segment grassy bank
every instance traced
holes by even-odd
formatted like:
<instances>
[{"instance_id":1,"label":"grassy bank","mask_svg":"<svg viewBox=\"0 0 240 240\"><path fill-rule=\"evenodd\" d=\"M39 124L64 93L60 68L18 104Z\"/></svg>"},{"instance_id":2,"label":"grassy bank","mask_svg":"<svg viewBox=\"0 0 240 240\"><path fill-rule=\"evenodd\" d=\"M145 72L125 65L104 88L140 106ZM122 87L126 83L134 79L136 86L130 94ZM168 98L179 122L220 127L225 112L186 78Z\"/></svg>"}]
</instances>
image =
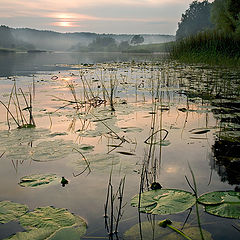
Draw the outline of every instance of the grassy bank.
<instances>
[{"instance_id":1,"label":"grassy bank","mask_svg":"<svg viewBox=\"0 0 240 240\"><path fill-rule=\"evenodd\" d=\"M0 53L13 53L17 51L14 49L4 48L0 48Z\"/></svg>"},{"instance_id":2,"label":"grassy bank","mask_svg":"<svg viewBox=\"0 0 240 240\"><path fill-rule=\"evenodd\" d=\"M172 48L173 42L170 42L166 43L162 43L150 44L146 44L134 46L132 46L122 52L129 53L146 53L163 52L167 52Z\"/></svg>"},{"instance_id":3,"label":"grassy bank","mask_svg":"<svg viewBox=\"0 0 240 240\"><path fill-rule=\"evenodd\" d=\"M203 32L194 36L188 37L183 40L175 42L170 52L172 57L181 61L187 62L204 63L215 65L229 65L234 66L240 64L240 39L235 37L235 36L217 33L218 32Z\"/></svg>"}]
</instances>

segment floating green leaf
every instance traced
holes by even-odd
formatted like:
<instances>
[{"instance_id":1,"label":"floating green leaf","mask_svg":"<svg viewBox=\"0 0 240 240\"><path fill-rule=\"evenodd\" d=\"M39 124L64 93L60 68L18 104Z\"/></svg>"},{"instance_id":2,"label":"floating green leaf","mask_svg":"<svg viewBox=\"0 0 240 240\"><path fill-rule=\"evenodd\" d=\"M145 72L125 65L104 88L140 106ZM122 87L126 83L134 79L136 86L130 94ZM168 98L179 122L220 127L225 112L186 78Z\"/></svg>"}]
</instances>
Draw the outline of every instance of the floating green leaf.
<instances>
[{"instance_id":1,"label":"floating green leaf","mask_svg":"<svg viewBox=\"0 0 240 240\"><path fill-rule=\"evenodd\" d=\"M209 129L203 129L205 130L201 130L192 132L194 134L204 134L210 131Z\"/></svg>"},{"instance_id":2,"label":"floating green leaf","mask_svg":"<svg viewBox=\"0 0 240 240\"><path fill-rule=\"evenodd\" d=\"M13 160L25 160L30 159L31 155L32 148L30 144L29 143L42 138L47 134L49 134L49 130L32 128L31 129L25 128L21 128L23 129L15 129L11 131L0 131L0 151L5 151L6 153L6 157L7 157Z\"/></svg>"},{"instance_id":3,"label":"floating green leaf","mask_svg":"<svg viewBox=\"0 0 240 240\"><path fill-rule=\"evenodd\" d=\"M1 201L0 204L0 223L7 223L11 221L16 221L17 219L28 211L28 207L25 205L20 204L11 202L9 201Z\"/></svg>"},{"instance_id":4,"label":"floating green leaf","mask_svg":"<svg viewBox=\"0 0 240 240\"><path fill-rule=\"evenodd\" d=\"M162 228L158 225L158 221L152 222L150 222L146 221L148 222L143 222L141 223L142 235L142 239L147 240L153 240L151 239L160 240L184 240L186 239L169 228ZM201 240L201 238L198 227L194 227L188 224L185 224L183 231L185 235L189 236L192 240ZM127 240L139 240L140 238L139 224L136 224L124 233L124 239ZM210 233L204 230L203 229L204 239L207 240L212 240L211 235ZM181 229L183 224L184 223L178 222L173 222L172 225L176 228Z\"/></svg>"},{"instance_id":5,"label":"floating green leaf","mask_svg":"<svg viewBox=\"0 0 240 240\"><path fill-rule=\"evenodd\" d=\"M121 127L122 131L126 133L129 132L141 132L144 130L142 128L134 127Z\"/></svg>"},{"instance_id":6,"label":"floating green leaf","mask_svg":"<svg viewBox=\"0 0 240 240\"><path fill-rule=\"evenodd\" d=\"M182 212L193 206L195 203L195 198L193 194L192 193L181 190L175 189L156 189L158 190L153 190L145 192L141 194L140 211L143 212L147 213L163 215L166 214L173 214L177 213ZM131 201L131 205L135 207L138 207L139 199L139 195L135 195Z\"/></svg>"},{"instance_id":7,"label":"floating green leaf","mask_svg":"<svg viewBox=\"0 0 240 240\"><path fill-rule=\"evenodd\" d=\"M21 178L20 181L19 185L23 187L36 187L48 184L54 181L60 181L60 177L54 174L32 174L34 175L26 176Z\"/></svg>"},{"instance_id":8,"label":"floating green leaf","mask_svg":"<svg viewBox=\"0 0 240 240\"><path fill-rule=\"evenodd\" d=\"M116 153L120 153L120 154L129 156L136 155L134 153L123 151L119 151Z\"/></svg>"},{"instance_id":9,"label":"floating green leaf","mask_svg":"<svg viewBox=\"0 0 240 240\"><path fill-rule=\"evenodd\" d=\"M52 141L45 141L41 142L33 149L33 153L32 157L34 160L35 161L44 162L58 160L63 158L70 154L73 154L73 148L78 148L78 145L70 141L59 140L56 140Z\"/></svg>"},{"instance_id":10,"label":"floating green leaf","mask_svg":"<svg viewBox=\"0 0 240 240\"><path fill-rule=\"evenodd\" d=\"M85 156L88 161L90 164L90 166L91 170L95 171L96 170L105 170L113 168L111 167L120 163L120 157L113 154L93 154L95 155L90 154ZM79 160L76 162L77 166L81 167L81 170L85 168L86 166L86 162L82 160Z\"/></svg>"},{"instance_id":11,"label":"floating green leaf","mask_svg":"<svg viewBox=\"0 0 240 240\"><path fill-rule=\"evenodd\" d=\"M79 149L85 152L88 152L93 151L94 147L93 145L85 144L81 144L79 147Z\"/></svg>"},{"instance_id":12,"label":"floating green leaf","mask_svg":"<svg viewBox=\"0 0 240 240\"><path fill-rule=\"evenodd\" d=\"M208 213L219 216L224 217L240 219L240 192L230 191L215 191L217 192L212 192L205 194L204 194L197 199L200 203L205 205L205 209Z\"/></svg>"},{"instance_id":13,"label":"floating green leaf","mask_svg":"<svg viewBox=\"0 0 240 240\"><path fill-rule=\"evenodd\" d=\"M33 212L29 212L21 217L20 218L20 223L28 232L20 232L9 239L14 240L26 240L30 239L45 240L45 239L50 240L57 240L55 239L61 240L65 239L72 240L79 239L86 233L86 229L87 225L84 219L78 216L76 216L64 209L55 208L51 207L44 207L40 208L36 208Z\"/></svg>"}]
</instances>

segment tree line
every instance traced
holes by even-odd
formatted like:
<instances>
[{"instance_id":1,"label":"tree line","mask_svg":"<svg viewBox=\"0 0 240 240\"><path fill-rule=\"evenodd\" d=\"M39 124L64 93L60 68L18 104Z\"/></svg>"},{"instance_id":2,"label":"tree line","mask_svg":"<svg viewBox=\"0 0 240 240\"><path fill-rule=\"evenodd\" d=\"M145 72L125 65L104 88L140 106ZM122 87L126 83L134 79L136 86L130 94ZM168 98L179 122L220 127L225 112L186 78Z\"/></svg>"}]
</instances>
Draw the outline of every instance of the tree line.
<instances>
[{"instance_id":1,"label":"tree line","mask_svg":"<svg viewBox=\"0 0 240 240\"><path fill-rule=\"evenodd\" d=\"M206 0L200 2L196 0L190 4L188 9L182 15L179 23L178 24L178 28L176 34L176 39L179 40L196 34L200 32L213 30L223 34L229 34L235 37L240 38L240 0L216 0L211 3Z\"/></svg>"}]
</instances>

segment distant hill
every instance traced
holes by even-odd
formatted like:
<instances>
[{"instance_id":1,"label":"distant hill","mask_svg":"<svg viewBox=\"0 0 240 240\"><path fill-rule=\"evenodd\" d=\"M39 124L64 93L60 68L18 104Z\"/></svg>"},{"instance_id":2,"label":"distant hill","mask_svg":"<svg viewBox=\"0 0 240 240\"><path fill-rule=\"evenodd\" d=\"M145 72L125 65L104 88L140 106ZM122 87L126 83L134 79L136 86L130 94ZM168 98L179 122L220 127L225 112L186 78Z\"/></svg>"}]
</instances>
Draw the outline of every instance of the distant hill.
<instances>
[{"instance_id":1,"label":"distant hill","mask_svg":"<svg viewBox=\"0 0 240 240\"><path fill-rule=\"evenodd\" d=\"M63 51L75 51L81 47L85 47L89 45L95 39L100 36L107 36L115 39L115 41L119 44L124 41L130 42L134 34L99 34L87 32L63 33L56 32L52 31L31 29L29 28L12 28L2 25L0 28L0 48L7 48L27 50L32 50L36 49L40 50ZM144 44L160 43L174 41L176 36L171 35L151 34L141 34L144 38Z\"/></svg>"}]
</instances>

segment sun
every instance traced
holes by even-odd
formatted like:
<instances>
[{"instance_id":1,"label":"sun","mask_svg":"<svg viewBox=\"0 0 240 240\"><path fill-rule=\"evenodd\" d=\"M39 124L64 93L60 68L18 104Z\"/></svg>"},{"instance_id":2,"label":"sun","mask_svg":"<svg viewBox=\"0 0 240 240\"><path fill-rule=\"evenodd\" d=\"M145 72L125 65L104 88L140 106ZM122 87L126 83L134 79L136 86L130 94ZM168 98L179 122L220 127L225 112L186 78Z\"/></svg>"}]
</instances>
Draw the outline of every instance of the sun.
<instances>
[{"instance_id":1,"label":"sun","mask_svg":"<svg viewBox=\"0 0 240 240\"><path fill-rule=\"evenodd\" d=\"M72 26L71 22L58 22L58 25L62 27L71 27Z\"/></svg>"}]
</instances>

